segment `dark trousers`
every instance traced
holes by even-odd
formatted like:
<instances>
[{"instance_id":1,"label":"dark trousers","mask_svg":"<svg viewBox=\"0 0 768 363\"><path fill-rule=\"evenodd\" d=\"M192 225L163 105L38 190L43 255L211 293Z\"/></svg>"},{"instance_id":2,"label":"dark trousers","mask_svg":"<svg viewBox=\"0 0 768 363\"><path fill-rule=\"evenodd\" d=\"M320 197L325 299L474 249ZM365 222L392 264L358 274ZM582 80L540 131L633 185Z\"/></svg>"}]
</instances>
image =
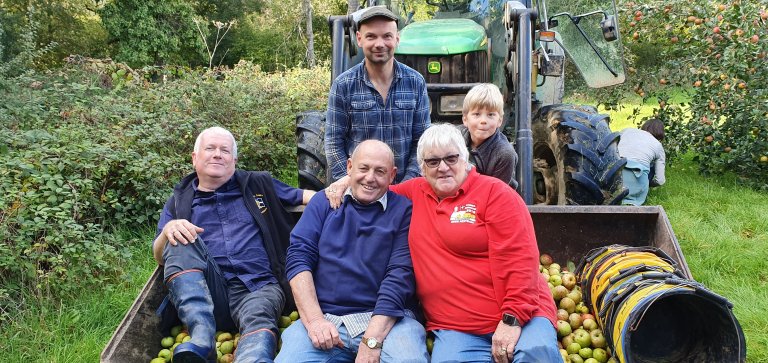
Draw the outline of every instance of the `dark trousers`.
<instances>
[{"instance_id":1,"label":"dark trousers","mask_svg":"<svg viewBox=\"0 0 768 363\"><path fill-rule=\"evenodd\" d=\"M210 255L204 242L199 237L195 243L174 246L167 244L163 252L164 266L164 282L172 276L180 272L190 270L200 270L204 274L214 307L214 314L217 326L215 330L226 331L238 330L243 335L259 330L267 329L277 334L277 320L285 303L285 295L278 284L269 284L252 293L239 279L226 281L218 266ZM164 316L168 316L168 312L163 312ZM165 308L169 305L164 302Z\"/></svg>"}]
</instances>

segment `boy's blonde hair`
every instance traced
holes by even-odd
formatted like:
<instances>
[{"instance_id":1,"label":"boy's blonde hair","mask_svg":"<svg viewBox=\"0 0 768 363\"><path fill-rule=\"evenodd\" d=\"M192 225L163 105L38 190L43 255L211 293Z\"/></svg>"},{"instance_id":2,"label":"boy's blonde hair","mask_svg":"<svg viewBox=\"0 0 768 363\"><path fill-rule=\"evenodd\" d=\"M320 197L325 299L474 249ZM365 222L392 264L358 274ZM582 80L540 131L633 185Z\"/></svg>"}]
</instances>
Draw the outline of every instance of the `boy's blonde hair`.
<instances>
[{"instance_id":1,"label":"boy's blonde hair","mask_svg":"<svg viewBox=\"0 0 768 363\"><path fill-rule=\"evenodd\" d=\"M464 99L462 112L466 116L472 109L479 108L484 108L498 112L500 117L503 117L503 97L498 87L493 84L487 83L483 83L475 86L469 91Z\"/></svg>"}]
</instances>

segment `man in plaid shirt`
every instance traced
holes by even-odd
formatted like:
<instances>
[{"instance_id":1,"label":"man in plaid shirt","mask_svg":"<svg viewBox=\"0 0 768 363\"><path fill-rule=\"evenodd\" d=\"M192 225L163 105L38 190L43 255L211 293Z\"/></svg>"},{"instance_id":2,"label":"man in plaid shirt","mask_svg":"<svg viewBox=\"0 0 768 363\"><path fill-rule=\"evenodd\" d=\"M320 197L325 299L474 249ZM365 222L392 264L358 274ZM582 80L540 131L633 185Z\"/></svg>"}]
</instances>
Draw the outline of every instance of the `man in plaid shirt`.
<instances>
[{"instance_id":1,"label":"man in plaid shirt","mask_svg":"<svg viewBox=\"0 0 768 363\"><path fill-rule=\"evenodd\" d=\"M383 6L373 6L363 13L358 21L357 41L365 56L364 61L338 76L332 85L329 97L325 135L325 148L331 179L334 183L327 188L327 194L332 206L337 207L349 184L349 178L346 174L346 162L352 151L362 142L368 139L378 139L389 145L394 152L397 171L395 183L421 175L416 160L416 147L419 137L430 124L429 115L429 101L424 78L418 72L394 60L394 52L399 42L397 16Z\"/></svg>"}]
</instances>

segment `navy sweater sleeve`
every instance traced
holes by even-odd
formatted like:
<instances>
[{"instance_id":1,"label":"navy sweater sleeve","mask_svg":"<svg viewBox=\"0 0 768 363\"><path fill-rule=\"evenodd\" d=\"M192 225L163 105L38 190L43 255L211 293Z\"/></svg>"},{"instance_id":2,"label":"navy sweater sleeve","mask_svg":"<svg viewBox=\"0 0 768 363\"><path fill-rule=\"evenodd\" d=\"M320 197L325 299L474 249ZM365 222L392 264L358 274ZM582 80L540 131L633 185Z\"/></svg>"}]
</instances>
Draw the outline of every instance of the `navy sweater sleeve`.
<instances>
[{"instance_id":1,"label":"navy sweater sleeve","mask_svg":"<svg viewBox=\"0 0 768 363\"><path fill-rule=\"evenodd\" d=\"M289 281L299 273L305 271L313 271L316 267L319 255L318 243L329 206L325 208L324 204L328 204L326 195L322 192L314 195L306 207L301 217L292 231L290 237L290 245L288 249L286 260L286 274Z\"/></svg>"},{"instance_id":2,"label":"navy sweater sleeve","mask_svg":"<svg viewBox=\"0 0 768 363\"><path fill-rule=\"evenodd\" d=\"M386 275L379 289L377 302L373 311L373 315L384 315L398 318L403 317L407 301L411 298L415 291L415 280L408 242L408 235L412 211L411 202L402 197L395 197L394 193L390 192L390 204L388 208L400 210L398 216L402 215L393 243L393 247L386 270Z\"/></svg>"}]
</instances>

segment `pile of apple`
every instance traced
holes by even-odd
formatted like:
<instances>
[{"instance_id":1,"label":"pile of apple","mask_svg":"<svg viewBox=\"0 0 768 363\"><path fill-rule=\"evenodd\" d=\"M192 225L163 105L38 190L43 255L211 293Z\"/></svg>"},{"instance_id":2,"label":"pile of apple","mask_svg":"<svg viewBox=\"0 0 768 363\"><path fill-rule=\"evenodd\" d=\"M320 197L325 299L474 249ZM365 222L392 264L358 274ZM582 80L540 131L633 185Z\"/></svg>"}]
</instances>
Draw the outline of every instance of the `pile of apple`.
<instances>
[{"instance_id":1,"label":"pile of apple","mask_svg":"<svg viewBox=\"0 0 768 363\"><path fill-rule=\"evenodd\" d=\"M156 358L153 358L149 363L162 363L171 362L171 358L174 350L179 344L189 341L191 338L187 330L186 326L179 325L172 328L169 336L162 338L160 342L161 348ZM234 353L237 347L241 335L236 332L229 332L217 331L215 337L218 363L230 363L234 361ZM300 317L297 311L293 311L287 316L280 316L278 320L279 333L281 333ZM281 340L278 343L278 352L281 345Z\"/></svg>"},{"instance_id":2,"label":"pile of apple","mask_svg":"<svg viewBox=\"0 0 768 363\"><path fill-rule=\"evenodd\" d=\"M540 257L540 274L547 282L553 297L557 309L557 325L558 345L564 363L593 363L618 362L615 357L611 357L610 349L607 341L593 314L583 300L580 286L573 271L574 267L572 261L564 267L554 262L551 256L543 253Z\"/></svg>"}]
</instances>

